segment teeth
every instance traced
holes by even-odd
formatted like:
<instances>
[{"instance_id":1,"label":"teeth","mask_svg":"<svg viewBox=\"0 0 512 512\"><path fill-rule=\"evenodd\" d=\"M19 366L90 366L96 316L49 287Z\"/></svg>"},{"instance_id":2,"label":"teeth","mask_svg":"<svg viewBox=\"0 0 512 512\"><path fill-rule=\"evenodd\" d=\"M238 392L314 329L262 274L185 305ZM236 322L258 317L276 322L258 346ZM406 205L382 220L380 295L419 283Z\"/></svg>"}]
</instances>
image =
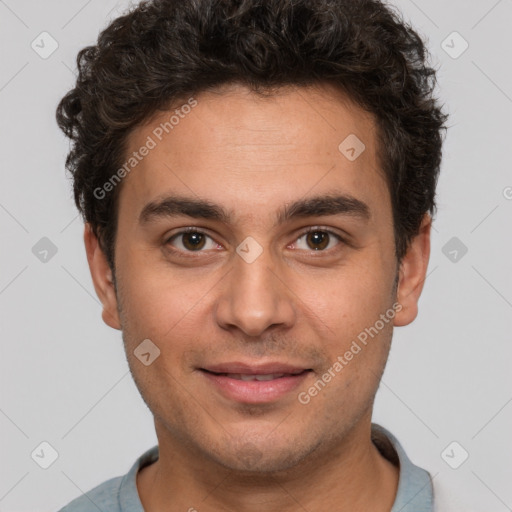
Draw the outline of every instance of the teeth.
<instances>
[{"instance_id":1,"label":"teeth","mask_svg":"<svg viewBox=\"0 0 512 512\"><path fill-rule=\"evenodd\" d=\"M282 373L278 374L266 374L258 375L236 374L228 374L229 377L237 380L248 381L268 381L283 377L283 376L287 374Z\"/></svg>"}]
</instances>

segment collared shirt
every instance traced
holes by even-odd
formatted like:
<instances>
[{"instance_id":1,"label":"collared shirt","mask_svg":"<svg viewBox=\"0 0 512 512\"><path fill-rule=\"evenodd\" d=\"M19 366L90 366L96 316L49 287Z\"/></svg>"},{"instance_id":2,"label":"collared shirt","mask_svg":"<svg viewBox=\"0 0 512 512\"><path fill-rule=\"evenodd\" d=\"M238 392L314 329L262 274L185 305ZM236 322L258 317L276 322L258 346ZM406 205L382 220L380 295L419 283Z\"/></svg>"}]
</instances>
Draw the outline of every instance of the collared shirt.
<instances>
[{"instance_id":1,"label":"collared shirt","mask_svg":"<svg viewBox=\"0 0 512 512\"><path fill-rule=\"evenodd\" d=\"M428 472L414 465L410 460L396 438L380 425L372 424L372 441L383 456L400 468L398 488L394 504L390 512L434 512L432 480ZM144 512L136 486L136 475L140 469L156 461L159 455L158 446L154 446L137 459L127 474L110 479L77 498L58 512L98 512L98 510L105 512Z\"/></svg>"}]
</instances>

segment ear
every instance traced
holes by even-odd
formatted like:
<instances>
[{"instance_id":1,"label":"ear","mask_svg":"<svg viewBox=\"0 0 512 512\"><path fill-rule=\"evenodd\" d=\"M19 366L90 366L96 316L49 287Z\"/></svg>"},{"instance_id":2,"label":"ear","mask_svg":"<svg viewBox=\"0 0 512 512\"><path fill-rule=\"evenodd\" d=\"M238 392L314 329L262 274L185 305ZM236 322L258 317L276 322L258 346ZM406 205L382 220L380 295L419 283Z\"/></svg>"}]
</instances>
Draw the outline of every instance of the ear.
<instances>
[{"instance_id":1,"label":"ear","mask_svg":"<svg viewBox=\"0 0 512 512\"><path fill-rule=\"evenodd\" d=\"M118 312L117 298L112 276L112 272L107 262L106 256L101 248L97 237L95 236L89 223L86 223L84 233L84 242L90 271L96 293L103 305L102 318L106 324L115 329L121 330L121 325Z\"/></svg>"},{"instance_id":2,"label":"ear","mask_svg":"<svg viewBox=\"0 0 512 512\"><path fill-rule=\"evenodd\" d=\"M426 275L430 254L430 237L432 222L431 216L425 213L418 234L412 239L408 249L400 265L398 286L397 293L397 301L403 308L396 313L394 320L394 326L404 326L410 324L416 317L418 313L418 303L423 287Z\"/></svg>"}]
</instances>

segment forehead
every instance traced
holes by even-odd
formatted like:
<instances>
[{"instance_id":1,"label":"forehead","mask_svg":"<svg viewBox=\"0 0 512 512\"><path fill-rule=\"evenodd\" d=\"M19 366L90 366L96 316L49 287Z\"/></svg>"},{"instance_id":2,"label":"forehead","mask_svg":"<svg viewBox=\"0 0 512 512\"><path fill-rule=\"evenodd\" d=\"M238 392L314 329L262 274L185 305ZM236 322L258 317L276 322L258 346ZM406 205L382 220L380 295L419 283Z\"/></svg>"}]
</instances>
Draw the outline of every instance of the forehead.
<instances>
[{"instance_id":1,"label":"forehead","mask_svg":"<svg viewBox=\"0 0 512 512\"><path fill-rule=\"evenodd\" d=\"M167 194L201 198L223 206L241 218L272 216L285 203L310 196L337 193L346 193L372 205L372 209L390 207L388 190L382 172L378 166L376 126L372 116L358 107L339 91L328 86L282 88L269 96L261 96L240 85L232 85L177 102L169 111L159 113L131 133L127 141L127 158L137 158L136 164L124 179L119 203L120 213L139 214L147 203Z\"/></svg>"}]
</instances>

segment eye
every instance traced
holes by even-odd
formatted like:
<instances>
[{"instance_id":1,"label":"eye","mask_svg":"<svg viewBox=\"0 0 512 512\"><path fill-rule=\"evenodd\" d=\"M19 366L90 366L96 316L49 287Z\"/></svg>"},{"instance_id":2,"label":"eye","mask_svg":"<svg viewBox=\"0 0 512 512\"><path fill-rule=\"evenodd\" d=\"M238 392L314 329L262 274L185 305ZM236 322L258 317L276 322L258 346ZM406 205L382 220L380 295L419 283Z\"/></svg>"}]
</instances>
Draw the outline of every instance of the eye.
<instances>
[{"instance_id":1,"label":"eye","mask_svg":"<svg viewBox=\"0 0 512 512\"><path fill-rule=\"evenodd\" d=\"M201 252L203 249L208 250L218 248L219 246L210 236L194 228L190 228L185 231L177 233L168 239L166 243L181 251L190 252Z\"/></svg>"},{"instance_id":2,"label":"eye","mask_svg":"<svg viewBox=\"0 0 512 512\"><path fill-rule=\"evenodd\" d=\"M300 236L296 241L293 248L317 251L325 251L332 248L342 242L341 237L330 231L314 228Z\"/></svg>"}]
</instances>

